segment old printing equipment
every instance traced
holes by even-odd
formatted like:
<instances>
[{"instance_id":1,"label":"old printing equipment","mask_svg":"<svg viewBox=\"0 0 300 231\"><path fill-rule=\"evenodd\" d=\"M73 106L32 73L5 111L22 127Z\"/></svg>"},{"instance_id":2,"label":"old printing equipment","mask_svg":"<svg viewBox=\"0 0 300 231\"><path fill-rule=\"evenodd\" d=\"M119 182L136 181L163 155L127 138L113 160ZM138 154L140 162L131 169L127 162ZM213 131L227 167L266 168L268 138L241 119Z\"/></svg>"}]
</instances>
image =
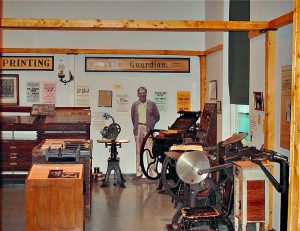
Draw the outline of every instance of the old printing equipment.
<instances>
[{"instance_id":1,"label":"old printing equipment","mask_svg":"<svg viewBox=\"0 0 300 231\"><path fill-rule=\"evenodd\" d=\"M78 141L74 142L72 141L68 141L70 142L63 142L60 147L56 147L54 148L50 146L42 152L45 156L47 162L71 162L75 161L78 162L80 156L90 156L91 152L90 151L86 146L85 142Z\"/></svg>"}]
</instances>

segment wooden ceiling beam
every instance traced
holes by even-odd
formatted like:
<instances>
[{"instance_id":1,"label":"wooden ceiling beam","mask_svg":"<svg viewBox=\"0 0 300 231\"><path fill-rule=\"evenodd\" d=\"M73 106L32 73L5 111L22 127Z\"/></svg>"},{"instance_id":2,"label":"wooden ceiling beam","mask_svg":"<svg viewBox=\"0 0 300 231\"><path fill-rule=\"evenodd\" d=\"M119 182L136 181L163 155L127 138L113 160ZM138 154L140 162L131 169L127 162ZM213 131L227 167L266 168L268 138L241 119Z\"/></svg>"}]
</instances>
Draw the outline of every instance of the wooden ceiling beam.
<instances>
[{"instance_id":1,"label":"wooden ceiling beam","mask_svg":"<svg viewBox=\"0 0 300 231\"><path fill-rule=\"evenodd\" d=\"M0 53L25 53L46 54L106 54L110 55L114 54L119 55L171 55L194 56L204 56L218 51L223 49L223 43L204 51L181 50L148 50L126 49L84 49L62 48L0 48Z\"/></svg>"},{"instance_id":2,"label":"wooden ceiling beam","mask_svg":"<svg viewBox=\"0 0 300 231\"><path fill-rule=\"evenodd\" d=\"M249 31L248 34L248 38L253 38L262 34L269 30L275 30L279 28L287 25L293 23L293 12L289 12L289 13L283 15L268 22L268 27L263 30L257 30Z\"/></svg>"},{"instance_id":3,"label":"wooden ceiling beam","mask_svg":"<svg viewBox=\"0 0 300 231\"><path fill-rule=\"evenodd\" d=\"M0 52L3 53L27 53L60 54L106 54L129 55L172 55L193 56L200 56L205 55L205 51L180 50L148 50L126 49L83 49L63 48L0 48Z\"/></svg>"},{"instance_id":4,"label":"wooden ceiling beam","mask_svg":"<svg viewBox=\"0 0 300 231\"><path fill-rule=\"evenodd\" d=\"M206 21L184 20L112 20L90 19L54 19L20 18L2 18L0 21L0 28L4 29L25 30L67 30L90 31L182 31L191 32L214 31L242 31L261 30L268 27L268 22L244 21Z\"/></svg>"},{"instance_id":5,"label":"wooden ceiling beam","mask_svg":"<svg viewBox=\"0 0 300 231\"><path fill-rule=\"evenodd\" d=\"M208 55L214 53L218 51L223 50L223 46L224 48L223 44L219 44L219 45L212 47L206 50L205 51L205 55Z\"/></svg>"}]
</instances>

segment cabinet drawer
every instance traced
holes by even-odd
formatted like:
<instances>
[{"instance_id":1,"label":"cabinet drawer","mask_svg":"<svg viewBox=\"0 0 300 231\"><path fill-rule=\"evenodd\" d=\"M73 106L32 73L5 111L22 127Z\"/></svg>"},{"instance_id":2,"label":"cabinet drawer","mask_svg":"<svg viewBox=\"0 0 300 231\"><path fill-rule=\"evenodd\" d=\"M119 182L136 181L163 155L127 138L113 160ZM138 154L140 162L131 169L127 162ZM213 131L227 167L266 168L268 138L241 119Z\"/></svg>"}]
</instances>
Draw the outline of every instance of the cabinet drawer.
<instances>
[{"instance_id":1,"label":"cabinet drawer","mask_svg":"<svg viewBox=\"0 0 300 231\"><path fill-rule=\"evenodd\" d=\"M32 150L36 145L36 141L30 140L3 140L0 147L1 147L2 165L2 170L5 171L28 171L30 168L32 164Z\"/></svg>"}]
</instances>

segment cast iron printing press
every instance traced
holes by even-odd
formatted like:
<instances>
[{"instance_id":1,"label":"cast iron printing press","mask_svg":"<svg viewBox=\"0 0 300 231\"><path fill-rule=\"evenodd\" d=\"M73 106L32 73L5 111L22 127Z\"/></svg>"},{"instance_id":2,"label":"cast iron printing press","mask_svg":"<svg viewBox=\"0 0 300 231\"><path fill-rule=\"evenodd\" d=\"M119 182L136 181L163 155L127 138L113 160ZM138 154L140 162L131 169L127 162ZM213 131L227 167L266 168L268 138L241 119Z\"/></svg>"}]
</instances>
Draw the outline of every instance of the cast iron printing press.
<instances>
[{"instance_id":1,"label":"cast iron printing press","mask_svg":"<svg viewBox=\"0 0 300 231\"><path fill-rule=\"evenodd\" d=\"M102 136L104 139L97 140L98 143L104 143L106 148L110 147L110 156L108 159L107 171L106 172L104 181L102 187L107 187L109 182L109 177L111 173L112 169L116 175L116 180L114 174L114 186L116 186L118 182L121 187L125 188L126 187L124 184L125 180L122 174L119 163L120 161L118 154L117 147L121 148L121 144L123 143L127 143L130 141L128 140L117 140L117 138L120 132L121 132L121 128L119 124L115 123L115 121L113 117L109 114L104 112L103 117L105 120L112 119L112 123L108 126L105 126L101 132Z\"/></svg>"},{"instance_id":2,"label":"cast iron printing press","mask_svg":"<svg viewBox=\"0 0 300 231\"><path fill-rule=\"evenodd\" d=\"M214 147L208 149L204 147L202 151L187 151L183 153L176 151L166 152L167 156L166 163L171 167L175 168L179 179L177 184L172 184L173 187L167 190L174 200L181 205L173 217L172 224L168 225L170 230L188 230L192 227L199 227L203 226L203 221L210 221L210 228L218 230L218 221L224 221L229 230L233 230L233 226L228 217L231 212L233 200L233 162L249 160L259 165L277 191L281 193L281 222L280 224L281 230L286 230L287 224L288 168L288 158L273 151L251 147L243 146L240 141L247 135L243 133L241 134L236 134L224 141L220 142L214 152L216 156L208 154ZM278 162L280 165L280 183L275 179L265 166L267 160L273 162ZM166 176L168 172L165 172L166 166L162 171L163 184L169 184ZM218 173L215 177L213 173ZM217 160L217 163L211 160ZM204 193L208 190L207 194Z\"/></svg>"}]
</instances>

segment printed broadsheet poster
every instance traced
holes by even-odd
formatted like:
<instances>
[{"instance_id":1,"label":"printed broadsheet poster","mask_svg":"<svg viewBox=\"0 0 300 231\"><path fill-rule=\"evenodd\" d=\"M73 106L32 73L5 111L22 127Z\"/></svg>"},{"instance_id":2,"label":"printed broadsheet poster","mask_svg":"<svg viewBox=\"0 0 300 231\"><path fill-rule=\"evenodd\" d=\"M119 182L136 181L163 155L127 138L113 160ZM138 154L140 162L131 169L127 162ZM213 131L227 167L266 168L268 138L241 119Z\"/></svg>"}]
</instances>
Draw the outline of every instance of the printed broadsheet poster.
<instances>
[{"instance_id":1,"label":"printed broadsheet poster","mask_svg":"<svg viewBox=\"0 0 300 231\"><path fill-rule=\"evenodd\" d=\"M183 110L186 111L190 111L191 109L191 92L189 91L177 91L177 111Z\"/></svg>"},{"instance_id":2,"label":"printed broadsheet poster","mask_svg":"<svg viewBox=\"0 0 300 231\"><path fill-rule=\"evenodd\" d=\"M280 142L280 146L283 148L290 149L290 131L291 111L291 87L292 73L292 69L291 65L286 65L288 66L282 66L281 69L281 121Z\"/></svg>"},{"instance_id":3,"label":"printed broadsheet poster","mask_svg":"<svg viewBox=\"0 0 300 231\"><path fill-rule=\"evenodd\" d=\"M76 93L76 106L90 106L90 90L89 86L77 86Z\"/></svg>"},{"instance_id":4,"label":"printed broadsheet poster","mask_svg":"<svg viewBox=\"0 0 300 231\"><path fill-rule=\"evenodd\" d=\"M97 111L93 111L92 114L91 125L92 123L92 128L95 130L101 131L104 127L106 123L106 122L103 116L104 112Z\"/></svg>"},{"instance_id":5,"label":"printed broadsheet poster","mask_svg":"<svg viewBox=\"0 0 300 231\"><path fill-rule=\"evenodd\" d=\"M26 101L29 103L39 103L40 101L40 82L32 82L28 81L26 84Z\"/></svg>"},{"instance_id":6,"label":"printed broadsheet poster","mask_svg":"<svg viewBox=\"0 0 300 231\"><path fill-rule=\"evenodd\" d=\"M57 86L56 82L52 82L48 81L50 82L43 82L43 103L57 104L56 103L56 92Z\"/></svg>"},{"instance_id":7,"label":"printed broadsheet poster","mask_svg":"<svg viewBox=\"0 0 300 231\"><path fill-rule=\"evenodd\" d=\"M154 101L156 104L159 111L163 112L167 112L167 92L165 91L155 91L154 94Z\"/></svg>"},{"instance_id":8,"label":"printed broadsheet poster","mask_svg":"<svg viewBox=\"0 0 300 231\"><path fill-rule=\"evenodd\" d=\"M116 93L116 112L129 112L130 105L129 104L129 94L124 92L120 92Z\"/></svg>"}]
</instances>

